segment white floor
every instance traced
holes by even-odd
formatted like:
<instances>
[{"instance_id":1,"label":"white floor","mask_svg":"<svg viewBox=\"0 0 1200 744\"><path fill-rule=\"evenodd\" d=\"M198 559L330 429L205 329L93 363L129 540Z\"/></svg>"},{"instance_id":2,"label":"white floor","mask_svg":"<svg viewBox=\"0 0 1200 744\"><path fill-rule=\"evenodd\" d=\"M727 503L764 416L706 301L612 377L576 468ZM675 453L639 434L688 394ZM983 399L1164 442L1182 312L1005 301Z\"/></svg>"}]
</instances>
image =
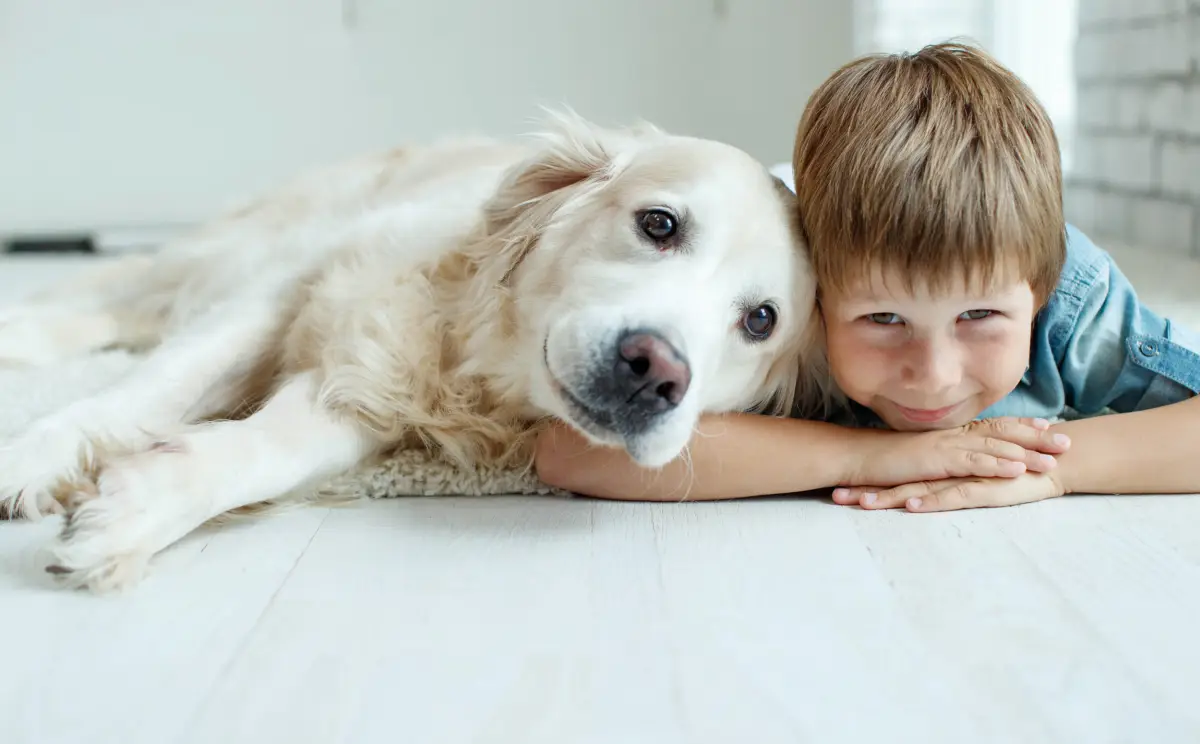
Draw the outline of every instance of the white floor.
<instances>
[{"instance_id":1,"label":"white floor","mask_svg":"<svg viewBox=\"0 0 1200 744\"><path fill-rule=\"evenodd\" d=\"M333 510L303 510L193 537L161 557L152 576L129 596L101 598L46 589L29 556L56 524L0 524L0 604L8 621L0 659L0 742L15 744L358 742L569 744L836 742L1148 742L1200 742L1200 497L1079 497L1011 508L940 515L860 512L814 498L768 499L736 503L658 505L533 498L404 499ZM1138 261L1129 253L1129 272L1162 308L1200 318L1200 305L1182 293L1200 285L1200 267ZM77 264L0 259L0 289L8 297Z\"/></svg>"}]
</instances>

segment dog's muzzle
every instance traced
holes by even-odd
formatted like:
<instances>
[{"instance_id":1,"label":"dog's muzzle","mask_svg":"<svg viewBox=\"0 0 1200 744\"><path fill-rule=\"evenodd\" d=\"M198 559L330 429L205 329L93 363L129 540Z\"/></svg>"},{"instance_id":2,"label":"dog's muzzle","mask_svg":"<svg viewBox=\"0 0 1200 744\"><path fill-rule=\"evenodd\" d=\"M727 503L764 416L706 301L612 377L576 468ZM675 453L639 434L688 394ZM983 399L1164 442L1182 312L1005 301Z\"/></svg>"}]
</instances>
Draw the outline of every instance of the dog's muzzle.
<instances>
[{"instance_id":1,"label":"dog's muzzle","mask_svg":"<svg viewBox=\"0 0 1200 744\"><path fill-rule=\"evenodd\" d=\"M581 392L580 408L596 423L627 437L640 435L652 427L660 417L677 407L688 391L691 381L691 370L687 358L662 334L652 330L638 329L620 333L609 352L601 355Z\"/></svg>"}]
</instances>

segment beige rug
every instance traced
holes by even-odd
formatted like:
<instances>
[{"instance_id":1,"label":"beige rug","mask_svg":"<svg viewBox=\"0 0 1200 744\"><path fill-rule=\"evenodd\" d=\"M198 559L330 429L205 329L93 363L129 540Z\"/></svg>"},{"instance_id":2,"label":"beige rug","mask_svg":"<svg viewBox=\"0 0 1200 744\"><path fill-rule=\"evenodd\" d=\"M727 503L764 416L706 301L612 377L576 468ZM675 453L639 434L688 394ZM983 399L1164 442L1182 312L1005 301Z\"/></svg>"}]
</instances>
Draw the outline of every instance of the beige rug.
<instances>
[{"instance_id":1,"label":"beige rug","mask_svg":"<svg viewBox=\"0 0 1200 744\"><path fill-rule=\"evenodd\" d=\"M424 451L408 451L378 464L338 477L321 488L321 492L341 498L383 498L404 496L525 494L566 495L541 483L532 472L493 469L465 472L428 456ZM136 360L125 352L111 352L74 360L53 369L0 369L0 439L19 433L30 421L82 397L97 392L127 372Z\"/></svg>"}]
</instances>

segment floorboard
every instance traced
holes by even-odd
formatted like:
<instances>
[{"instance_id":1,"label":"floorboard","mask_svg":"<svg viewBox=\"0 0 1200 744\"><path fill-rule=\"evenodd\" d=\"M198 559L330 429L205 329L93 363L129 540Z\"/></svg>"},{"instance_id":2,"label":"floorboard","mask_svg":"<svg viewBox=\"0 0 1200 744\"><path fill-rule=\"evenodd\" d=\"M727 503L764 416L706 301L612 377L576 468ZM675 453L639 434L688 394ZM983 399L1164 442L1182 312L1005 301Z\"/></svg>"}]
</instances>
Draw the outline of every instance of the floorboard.
<instances>
[{"instance_id":1,"label":"floorboard","mask_svg":"<svg viewBox=\"0 0 1200 744\"><path fill-rule=\"evenodd\" d=\"M936 515L861 512L805 497L711 504L646 504L532 497L399 499L335 509L302 509L196 534L160 557L148 579L129 595L102 598L48 589L32 555L57 524L0 524L0 604L10 621L0 660L0 739L4 744L346 742L713 744L795 742L1200 742L1200 714L1192 703L1200 684L1200 496L1080 497L1012 508ZM1139 262L1130 274L1163 307L1200 319L1200 303L1182 296L1191 268ZM0 259L0 295L9 300L87 260Z\"/></svg>"}]
</instances>

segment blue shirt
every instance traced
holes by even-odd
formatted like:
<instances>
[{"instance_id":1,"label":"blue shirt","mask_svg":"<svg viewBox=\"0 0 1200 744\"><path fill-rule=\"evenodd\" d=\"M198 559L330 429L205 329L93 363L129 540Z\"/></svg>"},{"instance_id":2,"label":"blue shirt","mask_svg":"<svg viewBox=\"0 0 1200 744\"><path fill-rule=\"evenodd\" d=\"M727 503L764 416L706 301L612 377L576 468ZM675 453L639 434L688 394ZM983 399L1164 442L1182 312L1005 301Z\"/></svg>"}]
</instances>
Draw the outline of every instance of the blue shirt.
<instances>
[{"instance_id":1,"label":"blue shirt","mask_svg":"<svg viewBox=\"0 0 1200 744\"><path fill-rule=\"evenodd\" d=\"M1141 303L1133 287L1110 256L1075 227L1067 225L1067 257L1057 287L1035 319L1028 368L1014 391L980 414L978 418L1017 416L1051 419L1108 412L1122 413L1159 407L1185 400L1200 392L1200 333L1154 312ZM849 425L883 427L875 413L851 401L849 409L838 412L831 420Z\"/></svg>"}]
</instances>

